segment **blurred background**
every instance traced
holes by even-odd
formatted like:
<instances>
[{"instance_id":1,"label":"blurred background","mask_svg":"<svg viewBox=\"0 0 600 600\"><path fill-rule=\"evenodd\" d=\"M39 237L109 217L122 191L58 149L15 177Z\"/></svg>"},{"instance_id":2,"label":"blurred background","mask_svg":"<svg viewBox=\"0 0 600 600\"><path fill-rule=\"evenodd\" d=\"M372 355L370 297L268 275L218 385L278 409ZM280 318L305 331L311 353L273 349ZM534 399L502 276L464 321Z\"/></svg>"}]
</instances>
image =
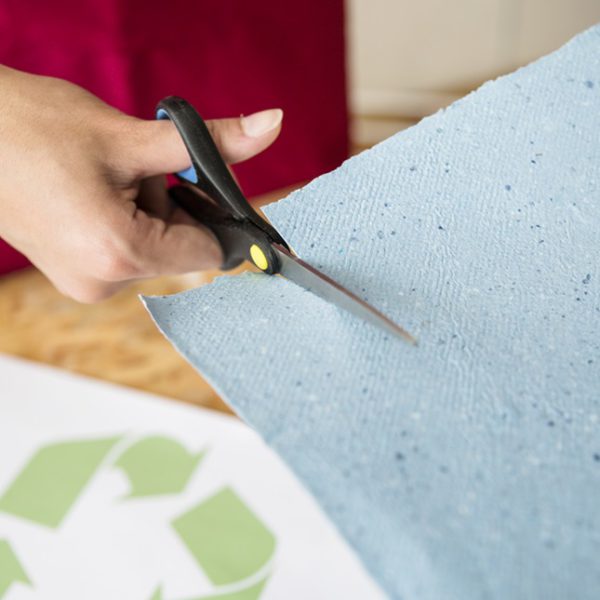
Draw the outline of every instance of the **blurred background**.
<instances>
[{"instance_id":1,"label":"blurred background","mask_svg":"<svg viewBox=\"0 0 600 600\"><path fill-rule=\"evenodd\" d=\"M170 0L167 6L155 0L55 0L0 3L0 63L26 71L64 78L79 84L120 109L143 118L152 118L155 104L165 95L177 94L191 101L206 118L236 115L275 106L285 109L282 137L261 156L235 168L243 188L260 205L282 197L309 180L338 166L347 156L367 148L458 99L487 80L513 70L559 47L576 33L600 21L599 0L441 0L310 0L289 4L274 0ZM96 306L82 306L58 294L26 260L0 240L0 351L225 411L225 405L158 333L138 301L137 294L168 294L210 281L215 272L143 282Z\"/></svg>"},{"instance_id":2,"label":"blurred background","mask_svg":"<svg viewBox=\"0 0 600 600\"><path fill-rule=\"evenodd\" d=\"M600 21L600 2L596 0L457 0L450 2L443 0L422 0L418 2L403 0L347 0L347 52L352 146L359 149L370 146L466 94L488 80L512 71L556 49L576 34Z\"/></svg>"}]
</instances>

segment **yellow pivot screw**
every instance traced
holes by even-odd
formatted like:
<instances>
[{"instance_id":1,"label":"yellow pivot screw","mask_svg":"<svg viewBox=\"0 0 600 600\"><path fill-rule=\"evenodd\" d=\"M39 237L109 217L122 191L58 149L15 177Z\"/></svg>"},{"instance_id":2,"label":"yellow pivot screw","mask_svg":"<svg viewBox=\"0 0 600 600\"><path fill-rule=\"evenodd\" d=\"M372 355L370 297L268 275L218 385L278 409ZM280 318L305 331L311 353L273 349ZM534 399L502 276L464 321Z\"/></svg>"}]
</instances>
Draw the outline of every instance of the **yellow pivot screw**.
<instances>
[{"instance_id":1,"label":"yellow pivot screw","mask_svg":"<svg viewBox=\"0 0 600 600\"><path fill-rule=\"evenodd\" d=\"M250 249L250 253L252 260L257 267L263 271L267 270L268 266L269 266L267 258L265 254L259 246L255 244L253 244Z\"/></svg>"}]
</instances>

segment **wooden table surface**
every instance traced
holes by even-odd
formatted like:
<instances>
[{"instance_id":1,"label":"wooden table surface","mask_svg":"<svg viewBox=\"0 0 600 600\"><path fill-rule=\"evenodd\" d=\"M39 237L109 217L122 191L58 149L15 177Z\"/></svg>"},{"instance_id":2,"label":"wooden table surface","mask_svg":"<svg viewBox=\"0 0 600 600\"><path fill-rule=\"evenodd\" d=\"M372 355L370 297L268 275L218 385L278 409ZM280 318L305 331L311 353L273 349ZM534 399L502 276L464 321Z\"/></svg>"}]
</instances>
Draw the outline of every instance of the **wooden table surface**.
<instances>
[{"instance_id":1,"label":"wooden table surface","mask_svg":"<svg viewBox=\"0 0 600 600\"><path fill-rule=\"evenodd\" d=\"M140 389L213 409L229 412L225 404L210 387L174 349L163 337L154 325L138 298L137 294L158 295L175 293L210 281L218 272L210 272L139 282L108 300L94 305L79 304L59 294L39 271L31 268L0 278L0 352L44 363L93 377ZM256 200L259 206L286 196L293 188L275 191Z\"/></svg>"}]
</instances>

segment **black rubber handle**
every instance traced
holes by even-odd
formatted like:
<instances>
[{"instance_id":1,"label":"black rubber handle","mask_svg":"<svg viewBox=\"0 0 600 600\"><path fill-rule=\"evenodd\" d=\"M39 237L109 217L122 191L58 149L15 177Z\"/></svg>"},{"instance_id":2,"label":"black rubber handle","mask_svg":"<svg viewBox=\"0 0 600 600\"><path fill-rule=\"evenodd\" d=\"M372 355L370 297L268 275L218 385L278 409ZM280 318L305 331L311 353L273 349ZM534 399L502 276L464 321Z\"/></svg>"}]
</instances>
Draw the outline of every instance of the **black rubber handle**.
<instances>
[{"instance_id":1,"label":"black rubber handle","mask_svg":"<svg viewBox=\"0 0 600 600\"><path fill-rule=\"evenodd\" d=\"M239 220L248 220L265 233L271 241L287 247L286 243L275 229L261 216L254 210L237 185L219 152L205 123L193 106L183 99L175 96L168 96L157 105L157 118L168 117L177 128L185 144L191 159L193 172L186 171L178 174L180 178L187 181L205 193L228 214Z\"/></svg>"},{"instance_id":2,"label":"black rubber handle","mask_svg":"<svg viewBox=\"0 0 600 600\"><path fill-rule=\"evenodd\" d=\"M220 207L212 203L184 185L173 186L169 191L170 196L174 202L200 223L208 227L219 241L224 257L221 269L228 270L234 268L246 260L250 261L266 273L275 274L279 271L280 265L278 257L265 233L250 221L246 219L238 219L230 215ZM261 261L264 255L264 263Z\"/></svg>"}]
</instances>

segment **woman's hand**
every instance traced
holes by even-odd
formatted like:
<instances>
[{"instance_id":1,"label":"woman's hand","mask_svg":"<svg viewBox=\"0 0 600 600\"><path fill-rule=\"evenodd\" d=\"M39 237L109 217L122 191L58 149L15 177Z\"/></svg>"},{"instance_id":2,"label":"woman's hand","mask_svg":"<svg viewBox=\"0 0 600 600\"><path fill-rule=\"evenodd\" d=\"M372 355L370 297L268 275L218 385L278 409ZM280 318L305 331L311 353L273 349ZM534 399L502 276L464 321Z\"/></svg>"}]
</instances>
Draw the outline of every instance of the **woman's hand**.
<instances>
[{"instance_id":1,"label":"woman's hand","mask_svg":"<svg viewBox=\"0 0 600 600\"><path fill-rule=\"evenodd\" d=\"M94 302L108 297L132 280L218 267L221 261L220 249L212 234L169 201L164 174L188 168L190 161L179 135L171 121L144 121L126 115L110 107L88 92L66 81L27 74L0 66L0 235L24 254L43 271L60 291L82 302ZM277 108L244 117L211 121L207 124L224 158L230 163L242 161L262 151L277 138L283 113Z\"/></svg>"}]
</instances>

